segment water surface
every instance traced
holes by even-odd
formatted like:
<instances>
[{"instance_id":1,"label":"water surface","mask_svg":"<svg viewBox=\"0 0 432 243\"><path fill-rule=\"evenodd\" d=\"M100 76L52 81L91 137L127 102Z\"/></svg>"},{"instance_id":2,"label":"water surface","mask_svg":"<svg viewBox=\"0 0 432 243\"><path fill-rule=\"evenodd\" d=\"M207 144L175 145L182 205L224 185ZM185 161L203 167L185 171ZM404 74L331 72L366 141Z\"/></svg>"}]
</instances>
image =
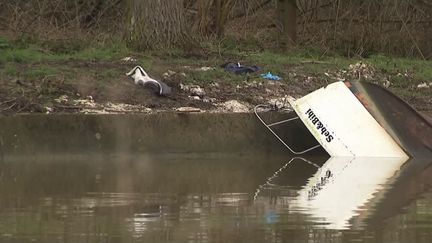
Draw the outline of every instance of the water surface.
<instances>
[{"instance_id":1,"label":"water surface","mask_svg":"<svg viewBox=\"0 0 432 243\"><path fill-rule=\"evenodd\" d=\"M318 153L305 158L293 158L249 116L205 117L174 117L103 117L98 116L31 117L8 118L2 122L0 160L0 242L432 242L432 161L424 160L401 161L396 159L332 159ZM303 147L310 141L301 140Z\"/></svg>"}]
</instances>

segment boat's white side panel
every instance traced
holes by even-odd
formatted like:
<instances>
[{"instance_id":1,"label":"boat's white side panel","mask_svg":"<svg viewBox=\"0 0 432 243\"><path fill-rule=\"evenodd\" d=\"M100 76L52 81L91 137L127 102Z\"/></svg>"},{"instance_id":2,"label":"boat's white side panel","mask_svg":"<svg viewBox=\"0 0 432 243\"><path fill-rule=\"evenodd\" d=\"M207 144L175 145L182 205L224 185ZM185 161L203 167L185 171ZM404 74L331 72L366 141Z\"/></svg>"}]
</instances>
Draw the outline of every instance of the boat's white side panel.
<instances>
[{"instance_id":1,"label":"boat's white side panel","mask_svg":"<svg viewBox=\"0 0 432 243\"><path fill-rule=\"evenodd\" d=\"M343 82L336 82L313 92L297 100L290 100L291 105L303 122L327 152L333 157L397 157L408 158L408 156L392 138L378 123L370 114Z\"/></svg>"},{"instance_id":2,"label":"boat's white side panel","mask_svg":"<svg viewBox=\"0 0 432 243\"><path fill-rule=\"evenodd\" d=\"M389 178L395 178L400 168L407 160L403 158L374 158L358 157L354 158L332 157L318 170L314 176L309 179L307 184L303 189L299 191L299 196L292 202L293 206L306 211L312 216L322 220L327 223L329 228L335 228L339 229L348 227L350 224L349 220L356 216L366 219L367 215L358 215L357 210L361 207L373 207L380 199L385 192L381 185L388 183Z\"/></svg>"}]
</instances>

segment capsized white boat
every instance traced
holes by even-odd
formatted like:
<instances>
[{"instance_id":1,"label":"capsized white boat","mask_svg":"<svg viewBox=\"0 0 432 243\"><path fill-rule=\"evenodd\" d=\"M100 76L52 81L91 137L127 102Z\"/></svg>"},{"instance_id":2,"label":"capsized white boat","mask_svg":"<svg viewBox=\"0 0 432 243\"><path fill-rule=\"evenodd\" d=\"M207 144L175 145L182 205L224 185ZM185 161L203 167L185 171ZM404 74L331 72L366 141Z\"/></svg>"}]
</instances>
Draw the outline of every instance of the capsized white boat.
<instances>
[{"instance_id":1,"label":"capsized white boat","mask_svg":"<svg viewBox=\"0 0 432 243\"><path fill-rule=\"evenodd\" d=\"M336 82L317 90L299 99L289 99L290 103L295 112L315 138L331 157L364 157L387 158L432 157L432 126L430 122L419 114L407 104L388 91L376 85L363 82Z\"/></svg>"}]
</instances>

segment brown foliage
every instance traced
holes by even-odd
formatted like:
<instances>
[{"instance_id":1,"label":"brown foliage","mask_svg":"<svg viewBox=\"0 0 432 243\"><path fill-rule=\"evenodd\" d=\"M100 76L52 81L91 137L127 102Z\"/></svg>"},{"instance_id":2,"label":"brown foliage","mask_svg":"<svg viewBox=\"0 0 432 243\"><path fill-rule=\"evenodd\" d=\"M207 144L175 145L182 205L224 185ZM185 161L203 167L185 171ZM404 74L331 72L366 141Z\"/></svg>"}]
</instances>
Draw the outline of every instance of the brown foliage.
<instances>
[{"instance_id":1,"label":"brown foliage","mask_svg":"<svg viewBox=\"0 0 432 243\"><path fill-rule=\"evenodd\" d=\"M57 39L80 38L84 35L92 35L103 32L107 33L116 31L119 25L112 23L116 23L122 18L123 10L121 6L122 0L39 0L35 1L17 0L3 0L0 9L0 18L4 18L3 31L11 33L18 37L25 35L30 35L33 37L44 39Z\"/></svg>"},{"instance_id":2,"label":"brown foliage","mask_svg":"<svg viewBox=\"0 0 432 243\"><path fill-rule=\"evenodd\" d=\"M299 7L301 12L300 33L303 43L332 48L344 49L348 55L367 55L371 51L375 52L394 53L414 56L419 56L423 58L431 58L432 52L432 5L430 1L424 0L366 0L362 1L348 0L330 0L326 1L314 0L300 0Z\"/></svg>"},{"instance_id":3,"label":"brown foliage","mask_svg":"<svg viewBox=\"0 0 432 243\"><path fill-rule=\"evenodd\" d=\"M347 56L358 55L365 56L372 52L379 52L421 57L427 59L432 58L432 1L426 0L297 0L298 11L297 22L297 36L299 45L308 47L312 46L327 50L342 50ZM36 1L16 0L2 0L0 4L0 31L4 33L9 32L16 36L29 35L44 39L82 38L87 37L93 39L98 36L118 36L125 32L126 0L40 0ZM184 18L187 23L185 31L199 39L211 37L222 38L226 36L239 40L254 41L264 47L276 46L278 33L282 31L277 16L275 1L271 0L184 0ZM162 31L171 31L169 28Z\"/></svg>"}]
</instances>

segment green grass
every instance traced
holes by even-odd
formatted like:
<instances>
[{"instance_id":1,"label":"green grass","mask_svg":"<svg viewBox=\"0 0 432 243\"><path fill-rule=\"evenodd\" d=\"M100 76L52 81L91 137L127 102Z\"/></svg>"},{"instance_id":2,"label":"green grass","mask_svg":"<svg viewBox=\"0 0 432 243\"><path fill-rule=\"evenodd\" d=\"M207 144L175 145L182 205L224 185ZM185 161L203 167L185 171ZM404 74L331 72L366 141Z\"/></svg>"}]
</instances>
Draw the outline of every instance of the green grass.
<instances>
[{"instance_id":1,"label":"green grass","mask_svg":"<svg viewBox=\"0 0 432 243\"><path fill-rule=\"evenodd\" d=\"M88 61L107 61L120 59L128 55L129 51L125 46L113 44L105 46L88 46L83 49L72 52L56 52L45 49L39 45L35 44L22 45L22 44L9 45L4 39L0 39L0 63L7 63L11 62L18 63L34 63L38 62L61 61L73 60Z\"/></svg>"},{"instance_id":2,"label":"green grass","mask_svg":"<svg viewBox=\"0 0 432 243\"><path fill-rule=\"evenodd\" d=\"M374 55L366 60L370 63L376 68L380 70L389 74L397 75L399 73L403 76L406 72L414 78L414 79L428 82L432 82L432 61L423 60L419 59L414 59L395 57L390 57L382 55Z\"/></svg>"},{"instance_id":3,"label":"green grass","mask_svg":"<svg viewBox=\"0 0 432 243\"><path fill-rule=\"evenodd\" d=\"M40 65L23 68L20 68L13 64L9 63L8 62L3 69L0 69L0 74L6 76L19 78L23 78L27 80L36 80L44 78L44 77L57 75L61 73L61 70L56 67L49 66L45 65Z\"/></svg>"},{"instance_id":4,"label":"green grass","mask_svg":"<svg viewBox=\"0 0 432 243\"><path fill-rule=\"evenodd\" d=\"M179 49L175 49L140 53L132 52L120 42L114 42L106 44L90 43L79 41L67 41L56 43L49 42L43 43L19 41L15 42L0 37L0 66L3 75L14 76L20 75L27 78L34 79L49 75L54 75L60 73L59 68L53 68L51 62L74 61L117 61L127 56L133 56L138 58L138 63L151 73L160 75L170 69L179 72L187 72L186 81L196 83L215 81L238 82L257 78L257 74L248 76L229 74L218 66L227 61L238 62L247 65L256 65L262 67L264 72L271 72L281 76L287 81L293 74L318 76L328 72L337 71L343 69L347 69L349 65L361 61L369 63L379 71L392 76L392 82L399 87L405 87L407 82L418 82L422 81L431 82L432 78L432 62L417 59L395 58L382 55L374 55L364 59L350 59L335 54L323 55L322 51L314 49L299 49L284 53L277 53L269 51L263 51L259 52L250 47L248 52L239 50L232 41L226 40L221 44L222 52L218 54L214 53L206 58L189 58L187 52ZM194 68L205 66L215 67L217 70L205 71L184 70L183 66L190 66ZM114 78L117 74L112 70L101 70L100 78L107 79ZM15 64L35 67L25 71L16 70ZM62 66L62 72L68 73L68 67ZM408 74L408 78L403 75Z\"/></svg>"},{"instance_id":5,"label":"green grass","mask_svg":"<svg viewBox=\"0 0 432 243\"><path fill-rule=\"evenodd\" d=\"M21 63L25 63L38 62L49 59L54 58L51 55L43 53L35 48L34 46L31 47L23 49L19 48L17 49L13 48L9 48L2 50L0 50L0 61L4 63L10 62Z\"/></svg>"},{"instance_id":6,"label":"green grass","mask_svg":"<svg viewBox=\"0 0 432 243\"><path fill-rule=\"evenodd\" d=\"M195 71L189 72L186 80L190 83L200 84L205 83L211 83L215 81L221 82L219 81L221 81L238 83L244 81L248 80L248 78L256 76L257 75L236 75L231 73L225 72L222 68L218 68L214 70L204 71Z\"/></svg>"},{"instance_id":7,"label":"green grass","mask_svg":"<svg viewBox=\"0 0 432 243\"><path fill-rule=\"evenodd\" d=\"M49 66L40 66L35 68L31 68L24 70L21 74L21 76L28 80L36 80L44 78L44 77L56 75L60 73L61 72L57 69Z\"/></svg>"},{"instance_id":8,"label":"green grass","mask_svg":"<svg viewBox=\"0 0 432 243\"><path fill-rule=\"evenodd\" d=\"M281 53L267 52L268 51L250 54L246 59L248 63L257 65L263 67L265 72L271 72L275 74L280 75L286 80L294 73L298 74L317 75L322 75L326 72L336 71L348 67L348 65L357 61L357 60L348 59L340 56L322 56L322 54L314 50L296 50L285 54Z\"/></svg>"},{"instance_id":9,"label":"green grass","mask_svg":"<svg viewBox=\"0 0 432 243\"><path fill-rule=\"evenodd\" d=\"M81 51L71 54L64 55L63 58L67 59L82 60L103 61L118 60L128 55L128 51L127 48L123 47L110 46L108 47L93 47L87 48Z\"/></svg>"},{"instance_id":10,"label":"green grass","mask_svg":"<svg viewBox=\"0 0 432 243\"><path fill-rule=\"evenodd\" d=\"M17 67L13 65L8 64L4 67L5 68L1 70L1 72L3 75L12 76L18 76L18 69Z\"/></svg>"},{"instance_id":11,"label":"green grass","mask_svg":"<svg viewBox=\"0 0 432 243\"><path fill-rule=\"evenodd\" d=\"M10 47L10 43L8 39L7 41L7 39L0 36L0 49L5 49Z\"/></svg>"}]
</instances>

